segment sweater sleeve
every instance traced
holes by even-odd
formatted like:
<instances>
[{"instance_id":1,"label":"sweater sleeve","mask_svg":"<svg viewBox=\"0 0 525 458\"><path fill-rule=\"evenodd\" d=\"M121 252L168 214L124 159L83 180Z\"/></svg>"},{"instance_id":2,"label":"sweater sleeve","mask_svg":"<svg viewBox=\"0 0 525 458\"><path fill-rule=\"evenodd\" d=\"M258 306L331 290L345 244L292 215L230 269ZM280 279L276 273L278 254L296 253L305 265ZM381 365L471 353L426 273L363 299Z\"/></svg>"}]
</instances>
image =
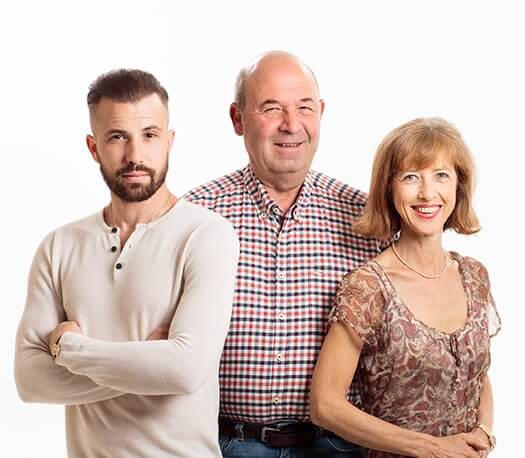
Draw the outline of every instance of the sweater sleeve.
<instances>
[{"instance_id":1,"label":"sweater sleeve","mask_svg":"<svg viewBox=\"0 0 525 458\"><path fill-rule=\"evenodd\" d=\"M23 401L29 402L55 403L68 405L89 403L113 398L125 394L106 387L98 385L86 376L72 374L66 369L55 364L53 359L49 352L47 340L49 335L59 323L67 319L60 299L60 295L53 280L51 257L54 235L50 234L41 244L34 258L30 272L26 304L17 333L15 353L15 379L18 392Z\"/></svg>"},{"instance_id":2,"label":"sweater sleeve","mask_svg":"<svg viewBox=\"0 0 525 458\"><path fill-rule=\"evenodd\" d=\"M218 365L229 326L239 249L237 236L232 226L221 218L198 227L192 234L187 242L182 287L183 291L170 325L168 340L116 342L105 341L70 332L65 332L60 341L61 353L56 362L75 374L88 377L99 385L132 394L151 395L181 394L193 392L210 377L217 377Z\"/></svg>"}]
</instances>

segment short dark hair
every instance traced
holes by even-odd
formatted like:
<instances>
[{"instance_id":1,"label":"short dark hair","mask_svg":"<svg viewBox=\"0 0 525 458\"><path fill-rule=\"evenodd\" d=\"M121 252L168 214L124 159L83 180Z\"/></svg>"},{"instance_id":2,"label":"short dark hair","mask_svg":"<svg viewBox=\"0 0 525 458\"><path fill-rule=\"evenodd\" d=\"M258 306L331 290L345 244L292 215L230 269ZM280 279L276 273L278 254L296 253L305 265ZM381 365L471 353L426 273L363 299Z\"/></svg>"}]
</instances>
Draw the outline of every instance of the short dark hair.
<instances>
[{"instance_id":1,"label":"short dark hair","mask_svg":"<svg viewBox=\"0 0 525 458\"><path fill-rule=\"evenodd\" d=\"M147 72L137 69L117 69L108 72L101 75L90 85L87 100L88 106L91 112L95 108L103 97L120 102L135 102L143 98L152 94L157 94L166 106L169 99L167 91L160 83L155 76Z\"/></svg>"}]
</instances>

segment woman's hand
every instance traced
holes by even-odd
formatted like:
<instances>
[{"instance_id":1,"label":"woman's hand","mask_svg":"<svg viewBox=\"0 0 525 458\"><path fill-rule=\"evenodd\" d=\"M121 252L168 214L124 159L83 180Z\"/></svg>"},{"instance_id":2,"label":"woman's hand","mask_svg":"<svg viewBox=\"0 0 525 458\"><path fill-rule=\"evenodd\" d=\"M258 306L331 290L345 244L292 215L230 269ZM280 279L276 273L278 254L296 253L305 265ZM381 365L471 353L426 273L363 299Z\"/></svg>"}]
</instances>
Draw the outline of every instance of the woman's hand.
<instances>
[{"instance_id":1,"label":"woman's hand","mask_svg":"<svg viewBox=\"0 0 525 458\"><path fill-rule=\"evenodd\" d=\"M476 431L469 433L462 433L450 436L440 437L435 438L434 446L430 451L430 455L425 455L425 457L438 458L478 458L481 456L487 456L480 453L489 452L489 448L488 440L482 438Z\"/></svg>"},{"instance_id":2,"label":"woman's hand","mask_svg":"<svg viewBox=\"0 0 525 458\"><path fill-rule=\"evenodd\" d=\"M485 458L489 455L490 451L490 443L489 439L485 433L479 428L476 428L469 433L465 433L465 437L468 444L477 449L480 457ZM479 444L483 444L484 446L483 448L479 448Z\"/></svg>"}]
</instances>

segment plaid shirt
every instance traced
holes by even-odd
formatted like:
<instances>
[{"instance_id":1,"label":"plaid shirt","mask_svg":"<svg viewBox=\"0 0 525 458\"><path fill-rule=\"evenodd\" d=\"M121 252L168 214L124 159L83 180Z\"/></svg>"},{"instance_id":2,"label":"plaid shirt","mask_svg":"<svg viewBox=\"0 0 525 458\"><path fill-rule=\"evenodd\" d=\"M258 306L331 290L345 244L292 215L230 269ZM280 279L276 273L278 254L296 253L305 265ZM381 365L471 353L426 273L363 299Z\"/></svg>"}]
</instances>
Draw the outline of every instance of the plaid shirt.
<instances>
[{"instance_id":1,"label":"plaid shirt","mask_svg":"<svg viewBox=\"0 0 525 458\"><path fill-rule=\"evenodd\" d=\"M351 231L351 218L361 214L366 201L365 194L320 173L310 171L293 206L285 216L255 175L251 167L247 167L192 190L184 198L221 214L234 225L240 240L240 255L230 331L226 340L220 367L220 415L239 421L257 423L267 423L287 419L309 421L309 387L316 360L325 335L327 318L332 306L338 285L345 273L361 265L381 251L378 242L355 234Z\"/></svg>"}]
</instances>

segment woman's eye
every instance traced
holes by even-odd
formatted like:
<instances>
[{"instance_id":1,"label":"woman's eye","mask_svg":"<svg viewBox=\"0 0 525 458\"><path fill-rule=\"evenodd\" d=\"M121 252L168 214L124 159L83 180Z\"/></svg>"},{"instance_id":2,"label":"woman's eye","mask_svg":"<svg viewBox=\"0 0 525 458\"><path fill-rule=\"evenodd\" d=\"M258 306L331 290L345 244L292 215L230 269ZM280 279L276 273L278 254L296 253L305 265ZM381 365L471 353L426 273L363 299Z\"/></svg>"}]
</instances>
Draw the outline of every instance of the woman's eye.
<instances>
[{"instance_id":1,"label":"woman's eye","mask_svg":"<svg viewBox=\"0 0 525 458\"><path fill-rule=\"evenodd\" d=\"M406 183L414 183L418 181L418 176L413 174L409 174L402 177L402 181Z\"/></svg>"}]
</instances>

